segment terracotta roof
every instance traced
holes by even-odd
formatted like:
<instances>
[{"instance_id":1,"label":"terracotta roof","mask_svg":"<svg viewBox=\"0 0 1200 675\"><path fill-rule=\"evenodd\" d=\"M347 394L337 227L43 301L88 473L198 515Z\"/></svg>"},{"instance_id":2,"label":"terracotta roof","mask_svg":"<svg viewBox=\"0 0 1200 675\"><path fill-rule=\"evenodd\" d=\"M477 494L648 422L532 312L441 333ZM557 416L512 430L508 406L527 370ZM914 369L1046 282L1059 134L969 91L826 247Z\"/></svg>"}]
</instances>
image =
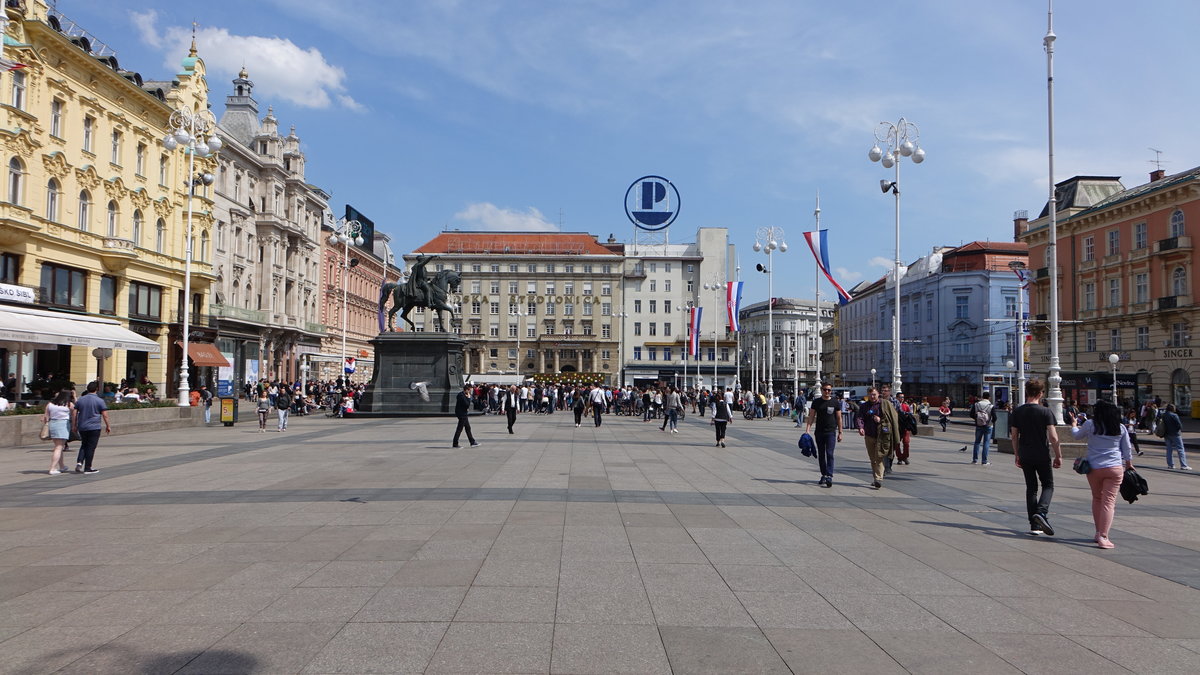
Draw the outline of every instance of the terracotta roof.
<instances>
[{"instance_id":1,"label":"terracotta roof","mask_svg":"<svg viewBox=\"0 0 1200 675\"><path fill-rule=\"evenodd\" d=\"M1019 254L1028 253L1028 244L1024 242L1006 242L974 241L959 247L943 255L948 256L977 252L999 252Z\"/></svg>"},{"instance_id":2,"label":"terracotta roof","mask_svg":"<svg viewBox=\"0 0 1200 675\"><path fill-rule=\"evenodd\" d=\"M523 254L558 255L592 255L619 256L619 254L600 244L593 235L586 233L544 233L472 232L453 231L440 234L428 242L414 249L414 253L471 254L493 254L502 255Z\"/></svg>"}]
</instances>

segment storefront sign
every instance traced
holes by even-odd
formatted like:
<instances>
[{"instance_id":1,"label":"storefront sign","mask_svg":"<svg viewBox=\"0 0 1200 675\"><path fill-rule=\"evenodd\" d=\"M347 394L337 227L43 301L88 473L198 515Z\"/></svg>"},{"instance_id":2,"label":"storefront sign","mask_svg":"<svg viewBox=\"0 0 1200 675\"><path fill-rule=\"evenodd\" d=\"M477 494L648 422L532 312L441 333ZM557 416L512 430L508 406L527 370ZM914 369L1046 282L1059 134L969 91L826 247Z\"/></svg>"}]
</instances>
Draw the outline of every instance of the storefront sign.
<instances>
[{"instance_id":1,"label":"storefront sign","mask_svg":"<svg viewBox=\"0 0 1200 675\"><path fill-rule=\"evenodd\" d=\"M1174 359L1193 358L1193 348L1167 348L1162 350L1162 358L1167 359Z\"/></svg>"},{"instance_id":2,"label":"storefront sign","mask_svg":"<svg viewBox=\"0 0 1200 675\"><path fill-rule=\"evenodd\" d=\"M32 288L0 283L0 301L28 303L34 303L36 295Z\"/></svg>"}]
</instances>

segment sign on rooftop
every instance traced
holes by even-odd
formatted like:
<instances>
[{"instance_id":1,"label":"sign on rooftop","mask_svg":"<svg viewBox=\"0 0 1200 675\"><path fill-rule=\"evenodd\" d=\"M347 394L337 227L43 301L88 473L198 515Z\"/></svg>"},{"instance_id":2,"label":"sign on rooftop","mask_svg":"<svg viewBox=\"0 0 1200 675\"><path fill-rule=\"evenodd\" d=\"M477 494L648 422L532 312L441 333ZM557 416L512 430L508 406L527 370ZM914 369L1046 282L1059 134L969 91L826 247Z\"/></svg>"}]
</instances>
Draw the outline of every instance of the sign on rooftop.
<instances>
[{"instance_id":1,"label":"sign on rooftop","mask_svg":"<svg viewBox=\"0 0 1200 675\"><path fill-rule=\"evenodd\" d=\"M667 228L680 213L680 196L674 185L668 180L659 176L645 176L635 181L628 189L625 198L625 207L627 215L636 227L648 231L658 231Z\"/></svg>"}]
</instances>

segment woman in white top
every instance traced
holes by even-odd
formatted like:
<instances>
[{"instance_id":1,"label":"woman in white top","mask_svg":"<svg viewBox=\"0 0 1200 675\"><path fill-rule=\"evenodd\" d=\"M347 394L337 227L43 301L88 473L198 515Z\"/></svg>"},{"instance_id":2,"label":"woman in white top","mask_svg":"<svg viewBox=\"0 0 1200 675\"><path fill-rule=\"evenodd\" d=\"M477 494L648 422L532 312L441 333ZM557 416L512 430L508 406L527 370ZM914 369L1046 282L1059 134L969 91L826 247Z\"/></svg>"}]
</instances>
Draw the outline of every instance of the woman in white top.
<instances>
[{"instance_id":1,"label":"woman in white top","mask_svg":"<svg viewBox=\"0 0 1200 675\"><path fill-rule=\"evenodd\" d=\"M49 471L49 475L57 475L67 470L63 457L65 447L70 435L70 430L73 425L74 408L71 403L71 390L61 390L57 395L54 400L46 405L42 421L48 423L50 437L54 444L51 466Z\"/></svg>"},{"instance_id":2,"label":"woman in white top","mask_svg":"<svg viewBox=\"0 0 1200 675\"><path fill-rule=\"evenodd\" d=\"M1094 407L1093 418L1086 421L1080 426L1073 419L1071 433L1076 440L1087 440L1086 458L1091 467L1087 477L1092 493L1092 509L1096 532L1095 540L1099 548L1110 549L1115 547L1108 536L1114 515L1116 499L1124 476L1124 468L1133 469L1131 458L1132 448L1127 430L1122 423L1119 409L1110 402L1101 400Z\"/></svg>"}]
</instances>

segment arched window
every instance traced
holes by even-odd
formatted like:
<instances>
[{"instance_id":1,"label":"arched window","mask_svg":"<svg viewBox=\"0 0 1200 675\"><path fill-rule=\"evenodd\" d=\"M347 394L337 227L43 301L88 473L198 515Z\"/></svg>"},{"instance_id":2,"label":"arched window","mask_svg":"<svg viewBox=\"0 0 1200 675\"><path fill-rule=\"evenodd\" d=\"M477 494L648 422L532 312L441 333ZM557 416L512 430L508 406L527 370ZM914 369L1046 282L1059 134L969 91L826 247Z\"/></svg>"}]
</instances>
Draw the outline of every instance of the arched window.
<instances>
[{"instance_id":1,"label":"arched window","mask_svg":"<svg viewBox=\"0 0 1200 675\"><path fill-rule=\"evenodd\" d=\"M252 304L254 296L252 286L250 283L247 283L245 290L244 307L246 309L252 309Z\"/></svg>"},{"instance_id":2,"label":"arched window","mask_svg":"<svg viewBox=\"0 0 1200 675\"><path fill-rule=\"evenodd\" d=\"M163 253L165 244L165 233L166 229L164 221L161 218L156 221L156 230L155 251L159 253Z\"/></svg>"},{"instance_id":3,"label":"arched window","mask_svg":"<svg viewBox=\"0 0 1200 675\"><path fill-rule=\"evenodd\" d=\"M240 287L238 282L234 281L232 285L231 301L230 305L236 308L239 304L239 291Z\"/></svg>"},{"instance_id":4,"label":"arched window","mask_svg":"<svg viewBox=\"0 0 1200 675\"><path fill-rule=\"evenodd\" d=\"M78 228L82 231L89 231L90 212L92 204L90 194L87 190L82 190L79 194L78 219Z\"/></svg>"},{"instance_id":5,"label":"arched window","mask_svg":"<svg viewBox=\"0 0 1200 675\"><path fill-rule=\"evenodd\" d=\"M143 215L140 210L135 210L133 216L133 224L132 239L136 247L142 244Z\"/></svg>"},{"instance_id":6,"label":"arched window","mask_svg":"<svg viewBox=\"0 0 1200 675\"><path fill-rule=\"evenodd\" d=\"M1170 218L1170 237L1176 237L1183 236L1185 228L1185 216L1182 210L1177 210L1173 212Z\"/></svg>"},{"instance_id":7,"label":"arched window","mask_svg":"<svg viewBox=\"0 0 1200 675\"><path fill-rule=\"evenodd\" d=\"M21 200L24 178L24 169L23 164L19 158L13 157L9 163L8 201L15 205L21 204Z\"/></svg>"},{"instance_id":8,"label":"arched window","mask_svg":"<svg viewBox=\"0 0 1200 675\"><path fill-rule=\"evenodd\" d=\"M116 237L117 233L119 218L119 209L117 203L114 201L109 201L107 209L107 237Z\"/></svg>"},{"instance_id":9,"label":"arched window","mask_svg":"<svg viewBox=\"0 0 1200 675\"><path fill-rule=\"evenodd\" d=\"M201 233L200 242L200 261L207 262L209 258L209 249L210 237L206 231Z\"/></svg>"},{"instance_id":10,"label":"arched window","mask_svg":"<svg viewBox=\"0 0 1200 675\"><path fill-rule=\"evenodd\" d=\"M51 178L47 183L46 211L45 215L47 220L53 222L57 222L59 217L59 206L61 198L61 191L59 182L55 178Z\"/></svg>"},{"instance_id":11,"label":"arched window","mask_svg":"<svg viewBox=\"0 0 1200 675\"><path fill-rule=\"evenodd\" d=\"M1175 268L1172 275L1172 285L1173 295L1177 296L1184 295L1188 295L1187 290L1187 274L1185 268L1181 266Z\"/></svg>"}]
</instances>

